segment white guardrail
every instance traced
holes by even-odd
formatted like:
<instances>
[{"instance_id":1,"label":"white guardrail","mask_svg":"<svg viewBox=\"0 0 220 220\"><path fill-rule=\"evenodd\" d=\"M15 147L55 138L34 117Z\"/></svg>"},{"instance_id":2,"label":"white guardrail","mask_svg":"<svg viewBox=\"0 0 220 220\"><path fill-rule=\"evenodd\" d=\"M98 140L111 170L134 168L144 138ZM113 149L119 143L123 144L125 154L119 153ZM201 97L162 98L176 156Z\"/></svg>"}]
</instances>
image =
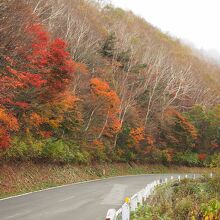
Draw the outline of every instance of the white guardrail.
<instances>
[{"instance_id":1,"label":"white guardrail","mask_svg":"<svg viewBox=\"0 0 220 220\"><path fill-rule=\"evenodd\" d=\"M143 205L143 201L144 203L148 197L154 192L155 187L159 185L164 183L168 183L168 178L164 178L166 179L161 179L154 181L150 183L143 189L134 195L130 198L126 198L125 201L125 202L119 210L111 209L108 210L105 220L130 220L130 216L131 212L135 212L138 207L139 206ZM188 174L183 177L180 176L180 174L177 178L177 180L181 181L181 178L188 178ZM174 176L171 176L169 180L173 181L174 180ZM194 175L193 173L192 178L195 179L196 177L195 173ZM211 175L210 175L211 177L213 176Z\"/></svg>"}]
</instances>

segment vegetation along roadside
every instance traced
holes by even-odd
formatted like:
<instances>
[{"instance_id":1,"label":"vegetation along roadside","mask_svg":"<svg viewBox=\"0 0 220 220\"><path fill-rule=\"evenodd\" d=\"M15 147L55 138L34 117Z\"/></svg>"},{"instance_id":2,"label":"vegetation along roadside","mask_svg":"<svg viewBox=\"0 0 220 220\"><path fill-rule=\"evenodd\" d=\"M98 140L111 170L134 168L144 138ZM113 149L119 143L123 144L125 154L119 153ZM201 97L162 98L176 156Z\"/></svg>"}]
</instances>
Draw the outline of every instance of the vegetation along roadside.
<instances>
[{"instance_id":1,"label":"vegetation along roadside","mask_svg":"<svg viewBox=\"0 0 220 220\"><path fill-rule=\"evenodd\" d=\"M220 176L218 175L212 178L207 177L203 177L199 179L194 180L190 179L184 179L179 182L173 182L159 186L154 194L150 198L144 206L139 208L137 212L132 214L132 220L193 220L220 220Z\"/></svg>"}]
</instances>

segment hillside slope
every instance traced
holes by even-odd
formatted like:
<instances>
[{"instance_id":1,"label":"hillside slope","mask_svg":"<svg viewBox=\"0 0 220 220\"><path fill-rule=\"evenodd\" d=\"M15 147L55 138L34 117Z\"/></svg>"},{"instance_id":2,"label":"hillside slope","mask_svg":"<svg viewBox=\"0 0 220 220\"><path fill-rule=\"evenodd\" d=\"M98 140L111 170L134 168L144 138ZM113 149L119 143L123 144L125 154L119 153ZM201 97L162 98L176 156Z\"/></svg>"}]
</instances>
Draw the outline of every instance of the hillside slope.
<instances>
[{"instance_id":1,"label":"hillside slope","mask_svg":"<svg viewBox=\"0 0 220 220\"><path fill-rule=\"evenodd\" d=\"M3 0L0 4L0 13L4 16L0 17L0 65L0 81L3 86L0 90L0 154L2 161L9 160L27 160L46 161L66 163L88 163L94 161L138 161L154 163L197 165L217 165L219 158L220 135L218 129L220 122L220 89L219 78L220 68L199 56L191 49L179 41L163 33L133 13L107 4L88 0L24 0L18 5L16 0Z\"/></svg>"}]
</instances>

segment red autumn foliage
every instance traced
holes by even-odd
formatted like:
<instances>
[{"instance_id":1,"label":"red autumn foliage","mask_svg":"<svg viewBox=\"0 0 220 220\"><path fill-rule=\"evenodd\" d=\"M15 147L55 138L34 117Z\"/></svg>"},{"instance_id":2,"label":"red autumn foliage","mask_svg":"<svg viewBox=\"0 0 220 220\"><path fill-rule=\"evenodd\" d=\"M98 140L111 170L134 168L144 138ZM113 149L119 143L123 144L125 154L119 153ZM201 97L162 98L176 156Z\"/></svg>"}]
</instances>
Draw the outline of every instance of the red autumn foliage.
<instances>
[{"instance_id":1,"label":"red autumn foliage","mask_svg":"<svg viewBox=\"0 0 220 220\"><path fill-rule=\"evenodd\" d=\"M206 159L207 155L208 154L203 153L199 153L201 154L198 154L198 158L200 161L204 161Z\"/></svg>"},{"instance_id":2,"label":"red autumn foliage","mask_svg":"<svg viewBox=\"0 0 220 220\"><path fill-rule=\"evenodd\" d=\"M220 147L220 145L214 141L211 142L211 147L214 149L216 149Z\"/></svg>"},{"instance_id":3,"label":"red autumn foliage","mask_svg":"<svg viewBox=\"0 0 220 220\"><path fill-rule=\"evenodd\" d=\"M41 131L41 135L45 138L49 138L54 134L50 131Z\"/></svg>"},{"instance_id":4,"label":"red autumn foliage","mask_svg":"<svg viewBox=\"0 0 220 220\"><path fill-rule=\"evenodd\" d=\"M5 130L1 129L0 147L5 148L10 145L10 133L19 128L18 124L21 124L20 128L27 128L31 124L27 121L33 120L34 114L39 116L36 124L40 125L44 122L55 125L61 121L62 117L58 116L60 120L53 119L52 121L50 118L46 119L34 112L39 110L35 107L37 106L45 108L54 108L55 102L58 105L63 102L63 108L62 113L69 108L70 105L73 105L76 99L70 90L75 71L75 65L66 49L66 43L60 39L51 40L49 35L40 24L34 24L28 26L25 33L27 42L16 48L17 56L12 57L6 56L5 61L6 65L0 73L0 105L5 110L0 112L0 123L6 125ZM53 134L49 131L42 131L41 134L45 137L49 137ZM9 126L11 119L15 122L16 129ZM17 119L12 115L18 115ZM62 100L58 98L62 96ZM54 114L50 116L54 118ZM43 121L39 121L40 117Z\"/></svg>"},{"instance_id":5,"label":"red autumn foliage","mask_svg":"<svg viewBox=\"0 0 220 220\"><path fill-rule=\"evenodd\" d=\"M11 140L10 136L10 132L17 131L18 131L19 127L17 119L11 114L7 113L5 109L0 108L0 148L5 149L10 146L10 142Z\"/></svg>"},{"instance_id":6,"label":"red autumn foliage","mask_svg":"<svg viewBox=\"0 0 220 220\"><path fill-rule=\"evenodd\" d=\"M74 76L76 63L71 59L70 55L66 49L66 44L63 40L59 38L54 40L50 40L48 33L44 31L41 25L36 24L29 27L28 32L32 38L32 52L28 55L29 65L33 71L41 72L40 73L43 77L45 81L44 87L45 91L43 97L47 99L53 98L61 93L68 89L72 82ZM39 81L39 79L35 81Z\"/></svg>"},{"instance_id":7,"label":"red autumn foliage","mask_svg":"<svg viewBox=\"0 0 220 220\"><path fill-rule=\"evenodd\" d=\"M0 149L3 148L1 149L5 149L9 147L10 145L11 140L10 135L7 130L2 127L0 127Z\"/></svg>"}]
</instances>

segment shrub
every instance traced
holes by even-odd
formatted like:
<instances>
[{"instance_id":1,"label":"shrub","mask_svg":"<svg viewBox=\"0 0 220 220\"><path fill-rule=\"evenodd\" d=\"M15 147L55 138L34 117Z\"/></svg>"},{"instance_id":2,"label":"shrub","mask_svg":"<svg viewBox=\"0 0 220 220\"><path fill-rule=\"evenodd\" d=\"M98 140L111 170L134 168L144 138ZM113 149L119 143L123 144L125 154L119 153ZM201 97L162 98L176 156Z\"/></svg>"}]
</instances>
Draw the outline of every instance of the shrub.
<instances>
[{"instance_id":1,"label":"shrub","mask_svg":"<svg viewBox=\"0 0 220 220\"><path fill-rule=\"evenodd\" d=\"M178 164L179 165L196 166L197 166L201 165L201 161L199 160L198 155L197 153L192 153L194 152L186 151L188 152L184 152L176 153L173 158L174 163Z\"/></svg>"},{"instance_id":2,"label":"shrub","mask_svg":"<svg viewBox=\"0 0 220 220\"><path fill-rule=\"evenodd\" d=\"M211 199L208 203L205 203L201 204L201 208L204 219L219 219L220 217L220 203L219 201L215 199Z\"/></svg>"},{"instance_id":3,"label":"shrub","mask_svg":"<svg viewBox=\"0 0 220 220\"><path fill-rule=\"evenodd\" d=\"M24 141L18 138L19 137L14 137L12 142L11 145L11 147L7 149L7 150L3 152L3 157L7 160L25 160L29 159L30 155L29 154L29 148L28 144Z\"/></svg>"},{"instance_id":4,"label":"shrub","mask_svg":"<svg viewBox=\"0 0 220 220\"><path fill-rule=\"evenodd\" d=\"M43 149L41 157L54 161L52 162L68 162L70 159L70 153L69 146L66 145L62 140L58 140L50 139L46 144L44 148Z\"/></svg>"},{"instance_id":5,"label":"shrub","mask_svg":"<svg viewBox=\"0 0 220 220\"><path fill-rule=\"evenodd\" d=\"M12 161L25 161L33 159L34 160L38 160L45 159L52 162L56 162L67 163L67 162L74 163L79 163L88 164L90 161L90 156L88 152L81 150L79 146L72 142L66 142L62 140L58 140L53 138L42 140L37 140L33 138L29 138L25 140L18 137L14 137L12 141L12 146L5 150L0 152L0 156L3 160Z\"/></svg>"},{"instance_id":6,"label":"shrub","mask_svg":"<svg viewBox=\"0 0 220 220\"><path fill-rule=\"evenodd\" d=\"M156 149L152 150L149 154L146 155L145 160L148 163L165 163L165 165L168 161L167 157L166 152L158 149Z\"/></svg>"},{"instance_id":7,"label":"shrub","mask_svg":"<svg viewBox=\"0 0 220 220\"><path fill-rule=\"evenodd\" d=\"M104 150L100 149L95 149L91 151L90 154L91 157L93 161L100 162L102 163L103 162L107 160L106 154Z\"/></svg>"},{"instance_id":8,"label":"shrub","mask_svg":"<svg viewBox=\"0 0 220 220\"><path fill-rule=\"evenodd\" d=\"M217 194L215 195L219 194L220 196L220 176L218 175L214 176L213 178L209 178L208 185L209 192L212 194ZM219 198L220 200L220 197Z\"/></svg>"},{"instance_id":9,"label":"shrub","mask_svg":"<svg viewBox=\"0 0 220 220\"><path fill-rule=\"evenodd\" d=\"M215 220L220 219L220 176L217 175L212 178L203 177L195 180L191 179L184 179L179 182L165 184L158 187L153 195L151 195L147 202L147 204L139 208L137 212L134 213L131 219L134 220L155 220L163 219L169 220L173 219L178 220L198 220L202 219L206 220Z\"/></svg>"},{"instance_id":10,"label":"shrub","mask_svg":"<svg viewBox=\"0 0 220 220\"><path fill-rule=\"evenodd\" d=\"M212 155L207 158L207 160L205 160L206 165L210 167L220 167L220 153L217 154L217 153L213 155Z\"/></svg>"},{"instance_id":11,"label":"shrub","mask_svg":"<svg viewBox=\"0 0 220 220\"><path fill-rule=\"evenodd\" d=\"M188 219L188 217L192 211L193 207L193 202L188 198L184 198L182 199L176 203L174 210L174 213L176 213L175 219L178 220L183 220Z\"/></svg>"},{"instance_id":12,"label":"shrub","mask_svg":"<svg viewBox=\"0 0 220 220\"><path fill-rule=\"evenodd\" d=\"M80 150L80 149L75 143L71 142L65 142L62 140L57 140L52 138L48 140L42 151L41 157L45 159L48 159L53 162L59 162L64 163L68 162L75 163L88 163L90 159L89 158L89 154L86 152Z\"/></svg>"}]
</instances>

